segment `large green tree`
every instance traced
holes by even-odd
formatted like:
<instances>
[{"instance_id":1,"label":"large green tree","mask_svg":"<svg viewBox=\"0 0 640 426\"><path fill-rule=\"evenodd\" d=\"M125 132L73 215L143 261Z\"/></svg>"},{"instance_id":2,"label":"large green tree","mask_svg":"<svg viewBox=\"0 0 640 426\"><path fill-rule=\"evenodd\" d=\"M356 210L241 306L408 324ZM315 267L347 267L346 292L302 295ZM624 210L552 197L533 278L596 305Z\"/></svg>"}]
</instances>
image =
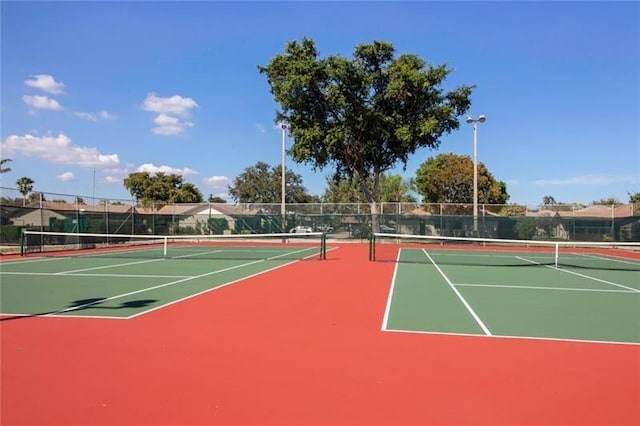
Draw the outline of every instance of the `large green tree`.
<instances>
[{"instance_id":1,"label":"large green tree","mask_svg":"<svg viewBox=\"0 0 640 426\"><path fill-rule=\"evenodd\" d=\"M192 183L185 183L182 176L174 174L167 174L160 172L153 174L146 172L136 172L129 175L125 178L123 183L126 188L138 202L145 206L166 204L173 203L198 203L203 201L202 193Z\"/></svg>"},{"instance_id":2,"label":"large green tree","mask_svg":"<svg viewBox=\"0 0 640 426\"><path fill-rule=\"evenodd\" d=\"M427 203L473 203L473 160L468 156L463 156L450 153L451 154L442 154L428 159L420 165L416 172L416 191L423 196L423 201ZM496 180L483 163L478 163L478 202L484 204L505 204L509 198L506 188L506 183Z\"/></svg>"},{"instance_id":3,"label":"large green tree","mask_svg":"<svg viewBox=\"0 0 640 426\"><path fill-rule=\"evenodd\" d=\"M294 161L310 164L314 169L320 170L332 164L338 176L358 178L363 194L371 205L373 224L377 227L377 205L381 176L400 162L406 166L409 157L420 147L438 147L442 136L459 128L459 117L469 110L472 86L461 86L447 93L441 86L452 71L444 65L432 66L417 56L410 54L395 55L394 47L390 43L377 41L356 46L352 59L336 56L320 58L313 40L304 38L301 42L294 41L287 44L284 53L276 55L265 67L259 67L260 72L266 75L271 91L281 108L275 120L288 122L294 142L291 151Z\"/></svg>"},{"instance_id":4,"label":"large green tree","mask_svg":"<svg viewBox=\"0 0 640 426\"><path fill-rule=\"evenodd\" d=\"M33 189L34 182L31 178L27 177L22 177L16 180L16 184L18 191L22 194L23 198L23 206L26 205L27 196Z\"/></svg>"},{"instance_id":5,"label":"large green tree","mask_svg":"<svg viewBox=\"0 0 640 426\"><path fill-rule=\"evenodd\" d=\"M282 198L282 170L280 165L273 167L264 162L258 162L254 165L247 168L235 178L233 182L228 189L231 196L236 202L247 203L280 203ZM303 184L302 177L290 170L285 170L285 203L305 203L319 201L318 197L315 197L309 194Z\"/></svg>"}]
</instances>

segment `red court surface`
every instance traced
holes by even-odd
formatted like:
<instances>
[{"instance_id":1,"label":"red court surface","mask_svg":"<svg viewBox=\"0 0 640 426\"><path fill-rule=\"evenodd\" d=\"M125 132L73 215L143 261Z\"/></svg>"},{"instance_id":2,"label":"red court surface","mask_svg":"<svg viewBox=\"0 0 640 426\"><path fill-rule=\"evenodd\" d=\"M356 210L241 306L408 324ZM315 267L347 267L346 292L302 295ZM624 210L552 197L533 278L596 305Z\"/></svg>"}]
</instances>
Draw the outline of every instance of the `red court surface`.
<instances>
[{"instance_id":1,"label":"red court surface","mask_svg":"<svg viewBox=\"0 0 640 426\"><path fill-rule=\"evenodd\" d=\"M129 320L39 317L12 319L1 321L1 425L13 425L523 425L640 425L640 346L538 340L393 333L380 330L395 264L368 262L364 246L347 244L329 253L327 261L301 261Z\"/></svg>"}]
</instances>

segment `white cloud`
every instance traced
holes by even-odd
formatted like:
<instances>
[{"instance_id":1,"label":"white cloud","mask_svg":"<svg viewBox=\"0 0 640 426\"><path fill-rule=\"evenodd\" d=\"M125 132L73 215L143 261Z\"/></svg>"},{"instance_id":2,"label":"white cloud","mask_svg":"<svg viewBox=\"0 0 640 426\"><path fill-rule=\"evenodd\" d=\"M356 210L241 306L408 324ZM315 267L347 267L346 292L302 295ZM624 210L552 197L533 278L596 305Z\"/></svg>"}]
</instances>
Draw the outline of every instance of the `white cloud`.
<instances>
[{"instance_id":1,"label":"white cloud","mask_svg":"<svg viewBox=\"0 0 640 426\"><path fill-rule=\"evenodd\" d=\"M203 179L204 184L208 187L218 189L226 189L231 182L231 179L225 176L212 176Z\"/></svg>"},{"instance_id":2,"label":"white cloud","mask_svg":"<svg viewBox=\"0 0 640 426\"><path fill-rule=\"evenodd\" d=\"M66 172L57 176L57 179L61 181L66 182L74 180L74 174L71 172Z\"/></svg>"},{"instance_id":3,"label":"white cloud","mask_svg":"<svg viewBox=\"0 0 640 426\"><path fill-rule=\"evenodd\" d=\"M131 173L135 170L135 164L128 164L123 167L111 167L103 168L102 171L106 176L100 182L110 184L115 183L122 184L124 179Z\"/></svg>"},{"instance_id":4,"label":"white cloud","mask_svg":"<svg viewBox=\"0 0 640 426\"><path fill-rule=\"evenodd\" d=\"M154 93L150 93L144 101L143 104L143 109L146 111L162 114L166 114L175 115L183 117L188 117L191 109L198 106L194 100L190 98L184 98L178 95L164 98L156 96Z\"/></svg>"},{"instance_id":5,"label":"white cloud","mask_svg":"<svg viewBox=\"0 0 640 426\"><path fill-rule=\"evenodd\" d=\"M133 168L133 165L129 165L129 167L125 168L121 168L117 167L109 168L104 169L104 172L110 174L114 175L123 176L129 174Z\"/></svg>"},{"instance_id":6,"label":"white cloud","mask_svg":"<svg viewBox=\"0 0 640 426\"><path fill-rule=\"evenodd\" d=\"M186 127L193 127L193 122L188 121L190 114L190 110L198 106L196 102L190 98L184 98L177 95L166 98L159 97L152 93L147 96L143 103L143 110L158 113L154 121L156 126L152 128L152 132L158 135L169 136L174 136L182 134Z\"/></svg>"},{"instance_id":7,"label":"white cloud","mask_svg":"<svg viewBox=\"0 0 640 426\"><path fill-rule=\"evenodd\" d=\"M36 96L25 95L22 100L28 105L34 108L40 109L57 110L63 110L64 108L54 99L50 98L46 96L42 96L34 95Z\"/></svg>"},{"instance_id":8,"label":"white cloud","mask_svg":"<svg viewBox=\"0 0 640 426\"><path fill-rule=\"evenodd\" d=\"M118 116L112 114L105 110L103 110L98 113L98 115L99 117L104 120L114 120L118 119Z\"/></svg>"},{"instance_id":9,"label":"white cloud","mask_svg":"<svg viewBox=\"0 0 640 426\"><path fill-rule=\"evenodd\" d=\"M262 125L258 123L257 125L256 123L256 126L257 130L261 133L265 133L266 131L265 127Z\"/></svg>"},{"instance_id":10,"label":"white cloud","mask_svg":"<svg viewBox=\"0 0 640 426\"><path fill-rule=\"evenodd\" d=\"M175 174L184 176L189 175L194 175L198 173L195 170L187 168L179 169L164 165L160 166L156 166L150 163L145 164L141 165L136 169L136 172L148 172L151 174L155 174L161 172L167 174Z\"/></svg>"},{"instance_id":11,"label":"white cloud","mask_svg":"<svg viewBox=\"0 0 640 426\"><path fill-rule=\"evenodd\" d=\"M186 127L193 127L193 122L183 121L176 117L171 116L164 114L160 114L153 120L156 125L152 130L155 134L167 136L174 136L183 133Z\"/></svg>"},{"instance_id":12,"label":"white cloud","mask_svg":"<svg viewBox=\"0 0 640 426\"><path fill-rule=\"evenodd\" d=\"M50 75L46 74L40 74L36 75L32 75L30 79L24 81L25 86L36 88L48 93L53 94L60 94L65 93L63 89L65 85L61 82L56 82L54 78Z\"/></svg>"},{"instance_id":13,"label":"white cloud","mask_svg":"<svg viewBox=\"0 0 640 426\"><path fill-rule=\"evenodd\" d=\"M96 148L83 147L73 145L70 138L63 134L56 136L44 136L40 137L27 134L23 136L13 135L8 136L0 145L0 150L7 155L22 154L29 157L34 157L61 164L73 164L88 167L104 167L115 166L119 164L119 159L117 154L104 155L99 153Z\"/></svg>"},{"instance_id":14,"label":"white cloud","mask_svg":"<svg viewBox=\"0 0 640 426\"><path fill-rule=\"evenodd\" d=\"M544 187L555 186L589 185L605 185L619 183L637 183L637 178L630 176L600 175L595 174L593 175L586 175L571 177L563 179L539 180L534 181L535 185Z\"/></svg>"},{"instance_id":15,"label":"white cloud","mask_svg":"<svg viewBox=\"0 0 640 426\"><path fill-rule=\"evenodd\" d=\"M91 113L85 112L76 112L73 114L80 118L91 121L97 121L97 118L93 115Z\"/></svg>"},{"instance_id":16,"label":"white cloud","mask_svg":"<svg viewBox=\"0 0 640 426\"><path fill-rule=\"evenodd\" d=\"M159 126L174 126L178 125L180 120L178 118L164 114L160 114L154 119L154 123Z\"/></svg>"},{"instance_id":17,"label":"white cloud","mask_svg":"<svg viewBox=\"0 0 640 426\"><path fill-rule=\"evenodd\" d=\"M80 118L91 121L98 121L99 119L106 120L114 120L118 118L118 117L112 114L105 110L96 113L82 112L76 112L73 114Z\"/></svg>"},{"instance_id":18,"label":"white cloud","mask_svg":"<svg viewBox=\"0 0 640 426\"><path fill-rule=\"evenodd\" d=\"M175 117L164 114L160 114L153 120L156 125L152 130L155 134L167 136L174 136L183 133L186 127L192 127L194 123L187 121L183 121Z\"/></svg>"}]
</instances>

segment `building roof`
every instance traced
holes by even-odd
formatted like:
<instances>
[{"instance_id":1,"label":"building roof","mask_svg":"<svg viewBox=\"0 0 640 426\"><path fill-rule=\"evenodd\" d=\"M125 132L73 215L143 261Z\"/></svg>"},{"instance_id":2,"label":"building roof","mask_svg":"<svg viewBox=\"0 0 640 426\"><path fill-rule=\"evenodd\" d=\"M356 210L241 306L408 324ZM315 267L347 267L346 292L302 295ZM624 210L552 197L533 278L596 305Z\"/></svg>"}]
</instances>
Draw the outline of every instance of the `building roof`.
<instances>
[{"instance_id":1,"label":"building roof","mask_svg":"<svg viewBox=\"0 0 640 426\"><path fill-rule=\"evenodd\" d=\"M37 201L35 202L29 203L27 207L32 208L40 208L52 210L60 212L74 212L97 213L103 213L107 212L114 213L129 213L133 207L126 205L100 204L96 205L69 203L63 202L43 201L41 202Z\"/></svg>"},{"instance_id":2,"label":"building roof","mask_svg":"<svg viewBox=\"0 0 640 426\"><path fill-rule=\"evenodd\" d=\"M227 215L227 216L243 214L250 214L249 212L243 211L237 206L232 204L218 203L206 203L202 204L175 204L165 205L156 210L150 207L136 207L136 213L141 214L175 215L180 216L205 215Z\"/></svg>"},{"instance_id":3,"label":"building roof","mask_svg":"<svg viewBox=\"0 0 640 426\"><path fill-rule=\"evenodd\" d=\"M556 210L546 207L541 210L533 212L528 211L526 216L547 217L552 217L556 216L566 218L582 217L587 218L617 218L630 217L634 216L634 204L626 204L613 207L608 205L590 205L583 208L575 209L570 209Z\"/></svg>"}]
</instances>

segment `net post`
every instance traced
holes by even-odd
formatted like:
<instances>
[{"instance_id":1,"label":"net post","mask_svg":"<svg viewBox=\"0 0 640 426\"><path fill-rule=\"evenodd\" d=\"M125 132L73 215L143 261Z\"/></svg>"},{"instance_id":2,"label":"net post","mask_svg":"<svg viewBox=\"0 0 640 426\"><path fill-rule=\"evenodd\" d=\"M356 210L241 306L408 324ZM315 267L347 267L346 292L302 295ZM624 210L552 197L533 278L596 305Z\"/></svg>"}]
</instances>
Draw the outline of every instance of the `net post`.
<instances>
[{"instance_id":1,"label":"net post","mask_svg":"<svg viewBox=\"0 0 640 426\"><path fill-rule=\"evenodd\" d=\"M326 233L323 232L321 236L321 242L320 259L322 260L326 260Z\"/></svg>"},{"instance_id":2,"label":"net post","mask_svg":"<svg viewBox=\"0 0 640 426\"><path fill-rule=\"evenodd\" d=\"M554 265L555 263L555 268L558 268L559 262L559 248L560 244L556 242L555 245L555 258Z\"/></svg>"},{"instance_id":3,"label":"net post","mask_svg":"<svg viewBox=\"0 0 640 426\"><path fill-rule=\"evenodd\" d=\"M168 249L168 237L166 236L164 237L163 238L163 257L167 257Z\"/></svg>"},{"instance_id":4,"label":"net post","mask_svg":"<svg viewBox=\"0 0 640 426\"><path fill-rule=\"evenodd\" d=\"M370 233L369 236L369 260L371 261L375 261L375 237L374 233Z\"/></svg>"},{"instance_id":5,"label":"net post","mask_svg":"<svg viewBox=\"0 0 640 426\"><path fill-rule=\"evenodd\" d=\"M20 238L20 255L23 256L25 255L25 240L24 229L21 229Z\"/></svg>"}]
</instances>

